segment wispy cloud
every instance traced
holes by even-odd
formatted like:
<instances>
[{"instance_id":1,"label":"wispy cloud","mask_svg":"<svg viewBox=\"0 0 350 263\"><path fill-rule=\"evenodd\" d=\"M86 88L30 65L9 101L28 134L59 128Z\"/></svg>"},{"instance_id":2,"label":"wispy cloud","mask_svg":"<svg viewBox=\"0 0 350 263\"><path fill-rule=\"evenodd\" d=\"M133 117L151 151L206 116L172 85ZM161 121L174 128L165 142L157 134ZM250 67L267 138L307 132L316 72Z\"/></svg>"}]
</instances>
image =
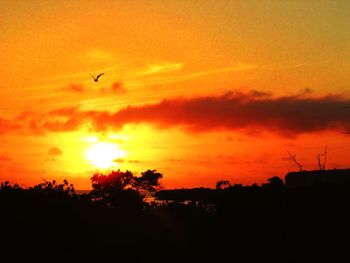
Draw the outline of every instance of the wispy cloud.
<instances>
[{"instance_id":1,"label":"wispy cloud","mask_svg":"<svg viewBox=\"0 0 350 263\"><path fill-rule=\"evenodd\" d=\"M78 80L83 83L91 82L92 78L91 79L90 73L99 73L104 72L105 74L104 79L109 79L115 77L114 71L120 67L121 63L117 64L113 64L109 66L100 67L95 65L90 67L84 71L74 72L73 73L61 74L59 76L55 76L40 78L40 81L48 84L43 84L30 87L24 87L20 89L27 90L43 90L57 87L62 86L62 82L76 81Z\"/></svg>"},{"instance_id":2,"label":"wispy cloud","mask_svg":"<svg viewBox=\"0 0 350 263\"><path fill-rule=\"evenodd\" d=\"M0 162L7 162L12 160L13 159L9 156L5 154L0 154Z\"/></svg>"},{"instance_id":3,"label":"wispy cloud","mask_svg":"<svg viewBox=\"0 0 350 263\"><path fill-rule=\"evenodd\" d=\"M273 95L271 92L268 92L256 90L251 90L250 93L252 96L257 97L269 97Z\"/></svg>"},{"instance_id":4,"label":"wispy cloud","mask_svg":"<svg viewBox=\"0 0 350 263\"><path fill-rule=\"evenodd\" d=\"M48 155L53 156L59 156L63 154L63 151L59 148L57 147L53 147L48 150Z\"/></svg>"},{"instance_id":5,"label":"wispy cloud","mask_svg":"<svg viewBox=\"0 0 350 263\"><path fill-rule=\"evenodd\" d=\"M107 62L113 59L114 57L112 53L105 50L99 49L92 49L83 54L78 57L84 62L102 62L107 61Z\"/></svg>"},{"instance_id":6,"label":"wispy cloud","mask_svg":"<svg viewBox=\"0 0 350 263\"><path fill-rule=\"evenodd\" d=\"M126 90L122 82L113 82L111 86L107 88L105 87L101 88L100 91L102 93L109 93L109 92L117 94L125 93L126 91Z\"/></svg>"},{"instance_id":7,"label":"wispy cloud","mask_svg":"<svg viewBox=\"0 0 350 263\"><path fill-rule=\"evenodd\" d=\"M134 86L147 85L163 84L180 82L194 79L204 77L211 75L224 73L237 72L257 68L257 65L251 64L244 64L240 63L234 66L219 68L193 72L190 73L171 76L165 77L161 77L143 80L139 80L139 84L133 84Z\"/></svg>"},{"instance_id":8,"label":"wispy cloud","mask_svg":"<svg viewBox=\"0 0 350 263\"><path fill-rule=\"evenodd\" d=\"M12 120L5 119L1 117L0 118L0 134L7 133L14 131L17 131L22 129L24 127L21 125L16 123L16 121Z\"/></svg>"},{"instance_id":9,"label":"wispy cloud","mask_svg":"<svg viewBox=\"0 0 350 263\"><path fill-rule=\"evenodd\" d=\"M118 158L113 161L116 163L123 163L128 162L126 163L131 163L135 164L142 163L142 161L138 160L131 160L120 158Z\"/></svg>"},{"instance_id":10,"label":"wispy cloud","mask_svg":"<svg viewBox=\"0 0 350 263\"><path fill-rule=\"evenodd\" d=\"M326 60L322 61L306 62L301 62L292 64L288 63L282 63L270 64L261 66L261 69L268 70L277 70L292 69L304 67L326 64L331 62L331 60Z\"/></svg>"},{"instance_id":11,"label":"wispy cloud","mask_svg":"<svg viewBox=\"0 0 350 263\"><path fill-rule=\"evenodd\" d=\"M183 63L166 63L162 64L154 64L150 65L143 71L138 75L140 76L149 75L161 73L170 72L179 70L183 68Z\"/></svg>"},{"instance_id":12,"label":"wispy cloud","mask_svg":"<svg viewBox=\"0 0 350 263\"><path fill-rule=\"evenodd\" d=\"M82 84L75 84L73 83L59 89L61 91L66 92L81 93L79 94L86 93L96 93L96 89L88 89ZM97 92L99 92L103 94L110 93L119 94L127 92L122 82L114 82L108 87L104 87L100 88Z\"/></svg>"},{"instance_id":13,"label":"wispy cloud","mask_svg":"<svg viewBox=\"0 0 350 263\"><path fill-rule=\"evenodd\" d=\"M190 79L205 76L209 75L222 73L235 72L253 69L257 67L255 64L247 64L239 63L234 66L230 67L226 67L214 69L210 69L206 71L201 71L188 74L181 76L178 77L185 79Z\"/></svg>"},{"instance_id":14,"label":"wispy cloud","mask_svg":"<svg viewBox=\"0 0 350 263\"><path fill-rule=\"evenodd\" d=\"M73 92L82 93L86 90L85 89L83 85L81 84L76 84L72 83L62 88L63 91Z\"/></svg>"}]
</instances>

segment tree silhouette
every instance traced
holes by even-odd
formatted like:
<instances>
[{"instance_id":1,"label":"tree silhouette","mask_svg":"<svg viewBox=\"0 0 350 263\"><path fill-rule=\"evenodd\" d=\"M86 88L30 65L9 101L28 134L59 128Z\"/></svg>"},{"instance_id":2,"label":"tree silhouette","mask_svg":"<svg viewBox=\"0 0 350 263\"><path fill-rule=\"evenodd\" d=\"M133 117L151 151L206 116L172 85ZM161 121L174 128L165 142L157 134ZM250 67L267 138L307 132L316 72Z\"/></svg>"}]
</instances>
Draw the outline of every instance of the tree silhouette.
<instances>
[{"instance_id":1,"label":"tree silhouette","mask_svg":"<svg viewBox=\"0 0 350 263\"><path fill-rule=\"evenodd\" d=\"M284 187L284 183L282 179L277 176L273 176L275 177L268 178L268 184L265 184L272 189L280 189Z\"/></svg>"},{"instance_id":2,"label":"tree silhouette","mask_svg":"<svg viewBox=\"0 0 350 263\"><path fill-rule=\"evenodd\" d=\"M231 183L227 180L221 180L217 182L216 185L216 189L225 189L229 187L231 187Z\"/></svg>"},{"instance_id":3,"label":"tree silhouette","mask_svg":"<svg viewBox=\"0 0 350 263\"><path fill-rule=\"evenodd\" d=\"M154 170L149 170L142 172L140 177L136 177L131 171L122 171L118 170L116 171L112 171L108 174L96 173L91 177L93 191L92 189L90 195L93 201L101 203L110 207L129 208L135 208L139 209L143 207L144 203L143 201L144 197L141 193L140 190L154 191L161 186L158 180L162 178L162 174L157 172Z\"/></svg>"},{"instance_id":4,"label":"tree silhouette","mask_svg":"<svg viewBox=\"0 0 350 263\"><path fill-rule=\"evenodd\" d=\"M134 177L133 173L127 170L128 171L123 172L119 170L117 171L112 171L108 174L107 175L100 173L96 173L91 177L92 185L93 189L98 192L102 194L105 193L109 193L110 191L117 190L124 190L127 188L131 188L132 182Z\"/></svg>"},{"instance_id":5,"label":"tree silhouette","mask_svg":"<svg viewBox=\"0 0 350 263\"><path fill-rule=\"evenodd\" d=\"M32 191L32 192L52 194L57 194L70 195L75 194L75 190L73 184L69 184L69 182L65 179L64 179L62 184L57 184L57 182L55 180L49 181L44 180L44 182L36 185L28 189Z\"/></svg>"},{"instance_id":6,"label":"tree silhouette","mask_svg":"<svg viewBox=\"0 0 350 263\"><path fill-rule=\"evenodd\" d=\"M0 187L0 191L8 191L19 190L22 188L16 183L12 184L8 181L4 181L6 182L1 182Z\"/></svg>"},{"instance_id":7,"label":"tree silhouette","mask_svg":"<svg viewBox=\"0 0 350 263\"><path fill-rule=\"evenodd\" d=\"M141 173L141 177L134 177L133 180L133 187L137 190L144 190L148 191L153 192L160 188L161 186L159 181L163 176L163 175L155 170L148 170L146 171Z\"/></svg>"}]
</instances>

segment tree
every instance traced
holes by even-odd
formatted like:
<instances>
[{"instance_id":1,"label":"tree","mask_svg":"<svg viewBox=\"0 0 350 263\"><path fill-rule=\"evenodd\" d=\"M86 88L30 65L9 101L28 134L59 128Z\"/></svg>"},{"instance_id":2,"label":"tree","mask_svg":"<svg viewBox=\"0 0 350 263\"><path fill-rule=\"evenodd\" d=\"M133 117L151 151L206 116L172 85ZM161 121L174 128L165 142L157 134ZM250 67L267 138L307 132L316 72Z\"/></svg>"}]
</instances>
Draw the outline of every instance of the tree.
<instances>
[{"instance_id":1,"label":"tree","mask_svg":"<svg viewBox=\"0 0 350 263\"><path fill-rule=\"evenodd\" d=\"M133 183L133 187L137 190L144 190L148 191L153 192L160 188L161 186L159 181L163 176L163 175L155 170L148 170L146 171L141 173L141 177L134 177Z\"/></svg>"},{"instance_id":2,"label":"tree","mask_svg":"<svg viewBox=\"0 0 350 263\"><path fill-rule=\"evenodd\" d=\"M108 174L107 175L100 173L96 173L91 177L92 185L93 189L98 192L102 194L103 193L109 193L110 191L117 190L124 190L127 188L131 188L134 177L133 173L127 170L128 171L123 172L119 170L117 171L112 171Z\"/></svg>"},{"instance_id":3,"label":"tree","mask_svg":"<svg viewBox=\"0 0 350 263\"><path fill-rule=\"evenodd\" d=\"M263 186L273 190L282 189L284 188L284 183L282 179L277 176L275 176L267 179L268 183L267 184L263 184Z\"/></svg>"},{"instance_id":4,"label":"tree","mask_svg":"<svg viewBox=\"0 0 350 263\"><path fill-rule=\"evenodd\" d=\"M12 184L8 181L4 181L6 182L1 182L0 187L0 191L13 191L22 190L22 188L16 183Z\"/></svg>"},{"instance_id":5,"label":"tree","mask_svg":"<svg viewBox=\"0 0 350 263\"><path fill-rule=\"evenodd\" d=\"M38 193L49 194L71 195L75 194L75 190L73 184L69 184L69 182L65 179L64 178L63 183L59 184L54 180L52 181L48 181L44 180L44 182L36 185L28 189L32 192Z\"/></svg>"},{"instance_id":6,"label":"tree","mask_svg":"<svg viewBox=\"0 0 350 263\"><path fill-rule=\"evenodd\" d=\"M91 178L93 191L92 189L90 195L93 201L98 202L111 207L126 208L132 209L135 208L139 209L143 207L144 203L143 201L144 197L141 193L140 190L154 191L161 186L160 185L159 181L163 176L155 170L149 170L142 172L140 177L136 177L133 173L127 170L125 172L119 170L115 171L111 171L109 174L95 173Z\"/></svg>"},{"instance_id":7,"label":"tree","mask_svg":"<svg viewBox=\"0 0 350 263\"><path fill-rule=\"evenodd\" d=\"M217 190L221 189L225 189L231 187L231 183L227 180L221 180L216 183L216 188Z\"/></svg>"}]
</instances>

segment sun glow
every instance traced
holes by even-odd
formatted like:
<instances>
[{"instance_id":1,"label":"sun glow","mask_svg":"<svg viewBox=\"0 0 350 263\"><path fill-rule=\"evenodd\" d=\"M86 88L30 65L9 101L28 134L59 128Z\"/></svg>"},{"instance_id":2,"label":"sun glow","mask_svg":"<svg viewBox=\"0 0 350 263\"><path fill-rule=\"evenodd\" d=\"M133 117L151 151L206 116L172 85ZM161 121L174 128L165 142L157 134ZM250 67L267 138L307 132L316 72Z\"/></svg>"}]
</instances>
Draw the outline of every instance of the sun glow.
<instances>
[{"instance_id":1,"label":"sun glow","mask_svg":"<svg viewBox=\"0 0 350 263\"><path fill-rule=\"evenodd\" d=\"M118 164L114 161L119 158L123 158L125 156L126 152L118 148L118 145L111 143L102 142L98 142L90 147L86 152L86 159L93 165L98 168L105 169L110 168L114 166L118 166Z\"/></svg>"}]
</instances>

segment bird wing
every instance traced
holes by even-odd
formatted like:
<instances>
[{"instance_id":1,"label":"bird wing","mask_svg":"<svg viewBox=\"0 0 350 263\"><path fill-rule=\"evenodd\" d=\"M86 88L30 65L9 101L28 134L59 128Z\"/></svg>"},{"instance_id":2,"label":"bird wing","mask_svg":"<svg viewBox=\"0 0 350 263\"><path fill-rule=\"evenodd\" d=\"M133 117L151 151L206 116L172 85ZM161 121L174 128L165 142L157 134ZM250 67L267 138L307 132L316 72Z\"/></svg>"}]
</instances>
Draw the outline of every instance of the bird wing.
<instances>
[{"instance_id":1,"label":"bird wing","mask_svg":"<svg viewBox=\"0 0 350 263\"><path fill-rule=\"evenodd\" d=\"M97 79L105 73L100 73L102 74L97 75L96 80L99 80Z\"/></svg>"},{"instance_id":2,"label":"bird wing","mask_svg":"<svg viewBox=\"0 0 350 263\"><path fill-rule=\"evenodd\" d=\"M90 74L93 79L95 80L95 77L91 74Z\"/></svg>"}]
</instances>

